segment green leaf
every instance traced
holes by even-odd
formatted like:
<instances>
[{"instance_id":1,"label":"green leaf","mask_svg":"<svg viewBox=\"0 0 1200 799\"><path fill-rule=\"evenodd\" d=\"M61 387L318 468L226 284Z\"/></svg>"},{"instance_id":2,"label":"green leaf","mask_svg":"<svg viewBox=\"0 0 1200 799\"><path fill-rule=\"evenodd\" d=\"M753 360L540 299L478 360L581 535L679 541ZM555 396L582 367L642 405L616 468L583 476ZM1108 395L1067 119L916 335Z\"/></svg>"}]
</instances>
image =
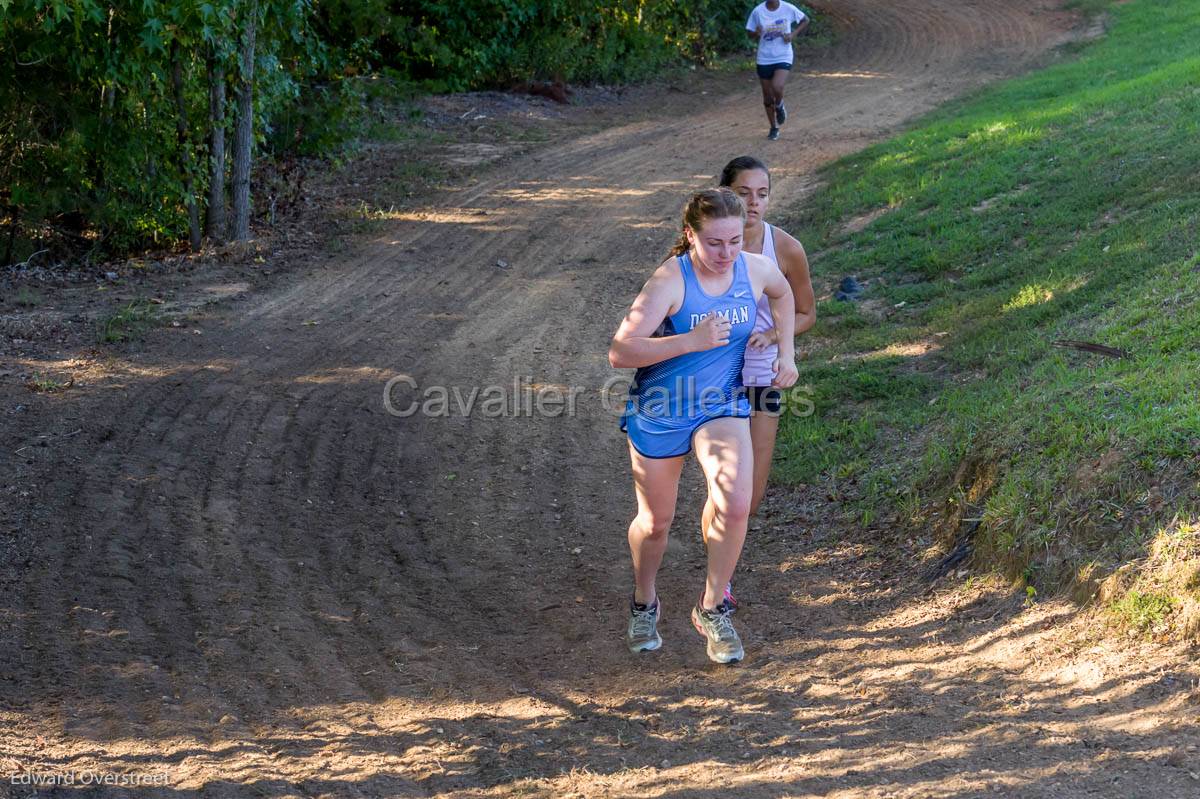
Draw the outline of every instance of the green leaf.
<instances>
[{"instance_id":1,"label":"green leaf","mask_svg":"<svg viewBox=\"0 0 1200 799\"><path fill-rule=\"evenodd\" d=\"M164 42L161 36L148 28L142 31L141 38L142 47L147 53L154 54L162 51L164 47Z\"/></svg>"}]
</instances>

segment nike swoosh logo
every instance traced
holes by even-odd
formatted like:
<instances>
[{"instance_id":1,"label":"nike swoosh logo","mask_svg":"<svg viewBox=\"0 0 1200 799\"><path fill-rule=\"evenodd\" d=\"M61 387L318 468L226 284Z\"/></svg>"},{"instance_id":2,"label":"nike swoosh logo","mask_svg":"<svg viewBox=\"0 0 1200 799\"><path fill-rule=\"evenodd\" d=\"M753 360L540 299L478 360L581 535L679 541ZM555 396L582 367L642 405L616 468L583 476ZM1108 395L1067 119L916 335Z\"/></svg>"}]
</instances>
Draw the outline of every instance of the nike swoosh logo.
<instances>
[{"instance_id":1,"label":"nike swoosh logo","mask_svg":"<svg viewBox=\"0 0 1200 799\"><path fill-rule=\"evenodd\" d=\"M733 298L742 298L748 295L748 292L744 290L733 293Z\"/></svg>"}]
</instances>

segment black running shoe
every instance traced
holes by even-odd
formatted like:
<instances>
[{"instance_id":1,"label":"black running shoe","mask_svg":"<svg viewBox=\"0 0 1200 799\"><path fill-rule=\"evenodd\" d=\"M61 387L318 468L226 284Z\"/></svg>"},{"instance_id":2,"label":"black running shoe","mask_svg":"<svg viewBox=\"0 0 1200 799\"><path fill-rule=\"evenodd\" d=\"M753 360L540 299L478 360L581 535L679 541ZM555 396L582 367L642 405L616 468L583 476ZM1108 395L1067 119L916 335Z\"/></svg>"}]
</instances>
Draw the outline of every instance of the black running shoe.
<instances>
[{"instance_id":1,"label":"black running shoe","mask_svg":"<svg viewBox=\"0 0 1200 799\"><path fill-rule=\"evenodd\" d=\"M779 127L785 124L787 117L787 110L782 102L775 107L776 122Z\"/></svg>"},{"instance_id":2,"label":"black running shoe","mask_svg":"<svg viewBox=\"0 0 1200 799\"><path fill-rule=\"evenodd\" d=\"M771 127L767 137L768 139L774 141L779 139L779 131L778 127Z\"/></svg>"}]
</instances>

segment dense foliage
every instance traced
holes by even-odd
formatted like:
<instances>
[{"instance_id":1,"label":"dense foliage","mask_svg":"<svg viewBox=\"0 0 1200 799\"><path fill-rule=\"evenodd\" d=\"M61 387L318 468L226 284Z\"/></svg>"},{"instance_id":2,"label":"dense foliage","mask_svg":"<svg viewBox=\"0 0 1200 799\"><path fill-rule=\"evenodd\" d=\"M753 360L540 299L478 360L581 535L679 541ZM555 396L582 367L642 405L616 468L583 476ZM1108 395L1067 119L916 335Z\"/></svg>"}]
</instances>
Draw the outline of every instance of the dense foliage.
<instances>
[{"instance_id":1,"label":"dense foliage","mask_svg":"<svg viewBox=\"0 0 1200 799\"><path fill-rule=\"evenodd\" d=\"M206 183L205 145L210 117L207 65L211 60L223 80L237 78L237 38L255 11L258 31L255 107L260 124L297 93L297 86L320 60L320 44L305 32L311 9L307 0L267 2L161 2L150 0L116 6L90 0L28 0L7 3L0 21L4 55L0 60L0 199L5 206L6 241L0 251L5 263L26 256L41 243L73 241L92 251L114 251L176 240L186 234L186 206Z\"/></svg>"},{"instance_id":2,"label":"dense foliage","mask_svg":"<svg viewBox=\"0 0 1200 799\"><path fill-rule=\"evenodd\" d=\"M681 55L698 60L745 46L742 23L752 4L737 0L622 0L611 2L581 2L577 0L465 0L461 2L362 0L336 0L318 7L319 29L356 59L393 68L405 77L440 90L461 90L538 78L572 81L618 81L640 78Z\"/></svg>"},{"instance_id":3,"label":"dense foliage","mask_svg":"<svg viewBox=\"0 0 1200 799\"><path fill-rule=\"evenodd\" d=\"M569 0L328 0L147 0L109 4L98 0L0 0L0 266L23 261L35 253L108 255L195 239L206 205L223 202L225 173L233 170L235 152L213 164L214 131L234 137L240 86L253 86L253 138L259 147L318 149L332 142L357 94L346 90L353 75L384 70L398 81L429 91L456 91L489 86L504 87L532 79L615 82L645 77L673 59L699 60L747 45L741 26L750 4L732 0L619 0L612 2ZM211 206L207 234L219 239L233 231L219 214L214 228ZM316 109L307 118L297 113L298 105Z\"/></svg>"}]
</instances>

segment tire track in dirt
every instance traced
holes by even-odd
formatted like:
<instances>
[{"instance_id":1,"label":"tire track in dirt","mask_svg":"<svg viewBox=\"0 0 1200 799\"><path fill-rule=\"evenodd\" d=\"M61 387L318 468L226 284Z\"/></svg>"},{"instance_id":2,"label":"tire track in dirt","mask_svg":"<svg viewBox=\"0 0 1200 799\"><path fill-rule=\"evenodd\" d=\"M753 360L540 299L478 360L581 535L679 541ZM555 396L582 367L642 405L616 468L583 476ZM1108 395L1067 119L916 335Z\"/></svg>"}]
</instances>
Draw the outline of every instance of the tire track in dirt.
<instances>
[{"instance_id":1,"label":"tire track in dirt","mask_svg":"<svg viewBox=\"0 0 1200 799\"><path fill-rule=\"evenodd\" d=\"M188 608L181 591L171 590L171 581L178 578L186 586L191 575L213 573L196 561L210 539L202 534L175 537L171 531L195 528L173 526L155 529L146 522L163 500L163 489L176 483L160 458L114 466L111 476L128 475L138 480L137 489L132 495L129 515L141 532L135 541L114 528L110 534L128 551L129 563L115 562L126 569L122 597L106 596L104 584L85 587L89 594L119 603L116 618L125 624L139 623L138 635L129 634L129 645L140 659L158 664L160 674L146 675L130 682L147 694L141 711L152 719L159 711L160 697L173 698L179 687L163 688L161 672L169 670L176 659L187 668L197 661L186 648L175 646L165 650L170 656L162 659L162 642L176 639L180 617L171 618L164 606ZM213 393L219 403L204 416L205 426L192 426L193 439L184 444L182 451L191 451L196 436L215 426L224 451L237 431L253 424L254 416L246 411L251 404L236 391ZM156 407L156 418L148 419L126 451L139 452L138 441L144 434L155 435L156 428L166 429L198 403L197 395L176 393ZM223 504L228 500L219 488L225 484L222 471L210 469L201 474L201 499L205 519L214 519L212 502ZM68 574L86 565L83 561L68 567ZM196 624L197 632L210 629L201 621ZM193 485L172 494L184 494L197 488ZM102 507L85 499L84 507ZM193 580L193 584L206 582L203 577ZM200 402L206 394L198 391ZM183 399L176 407L172 401Z\"/></svg>"},{"instance_id":2,"label":"tire track in dirt","mask_svg":"<svg viewBox=\"0 0 1200 799\"><path fill-rule=\"evenodd\" d=\"M94 749L70 761L80 767L174 764L178 795L291 794L494 793L532 777L541 792L639 790L662 778L704 793L704 758L734 758L742 745L732 732L698 746L632 722L653 713L694 732L722 722L752 723L756 703L777 713L795 700L769 680L780 669L815 683L803 664L836 659L847 616L832 608L797 635L785 614L786 589L752 577L763 604L747 633L761 665L738 672L709 670L683 619L698 557L693 507L680 518L665 580L668 650L635 674L620 645L627 558L622 532L632 511L624 444L599 400L608 338L625 305L672 239L681 199L735 153L765 150L756 82L748 76L726 97L561 143L481 177L426 210L389 221L371 246L342 265L308 271L293 285L212 315L198 341L156 333L138 361L149 372L80 403L92 430L111 425L111 438L77 463L67 451L39 466L74 498L60 532L46 531L42 564L26 573L4 618L21 618L16 640L36 641L39 630L69 619L67 641L0 653L17 743L5 743L1 756L34 751L28 741L47 732L51 753ZM1063 37L1067 26L1049 3L884 3L859 0L830 11L842 35L835 52L804 60L788 90L794 117L771 155L779 196L791 200L811 186L811 170L986 78L1021 68ZM384 381L397 372L466 390L527 375L536 383L586 387L576 418L391 418L380 408ZM917 720L890 732L841 686L809 722L836 741L838 718L862 723L874 745L923 734ZM61 575L80 572L78 600L130 628L123 641L86 635L84 616L61 597ZM562 762L600 764L594 776L559 773ZM113 579L102 576L147 558L159 566ZM84 533L107 546L102 564L78 543ZM69 721L74 703L87 704L86 723ZM755 636L755 619L785 639ZM662 759L671 757L692 770L674 774ZM829 665L830 680L852 680ZM730 766L748 780L756 769Z\"/></svg>"}]
</instances>

